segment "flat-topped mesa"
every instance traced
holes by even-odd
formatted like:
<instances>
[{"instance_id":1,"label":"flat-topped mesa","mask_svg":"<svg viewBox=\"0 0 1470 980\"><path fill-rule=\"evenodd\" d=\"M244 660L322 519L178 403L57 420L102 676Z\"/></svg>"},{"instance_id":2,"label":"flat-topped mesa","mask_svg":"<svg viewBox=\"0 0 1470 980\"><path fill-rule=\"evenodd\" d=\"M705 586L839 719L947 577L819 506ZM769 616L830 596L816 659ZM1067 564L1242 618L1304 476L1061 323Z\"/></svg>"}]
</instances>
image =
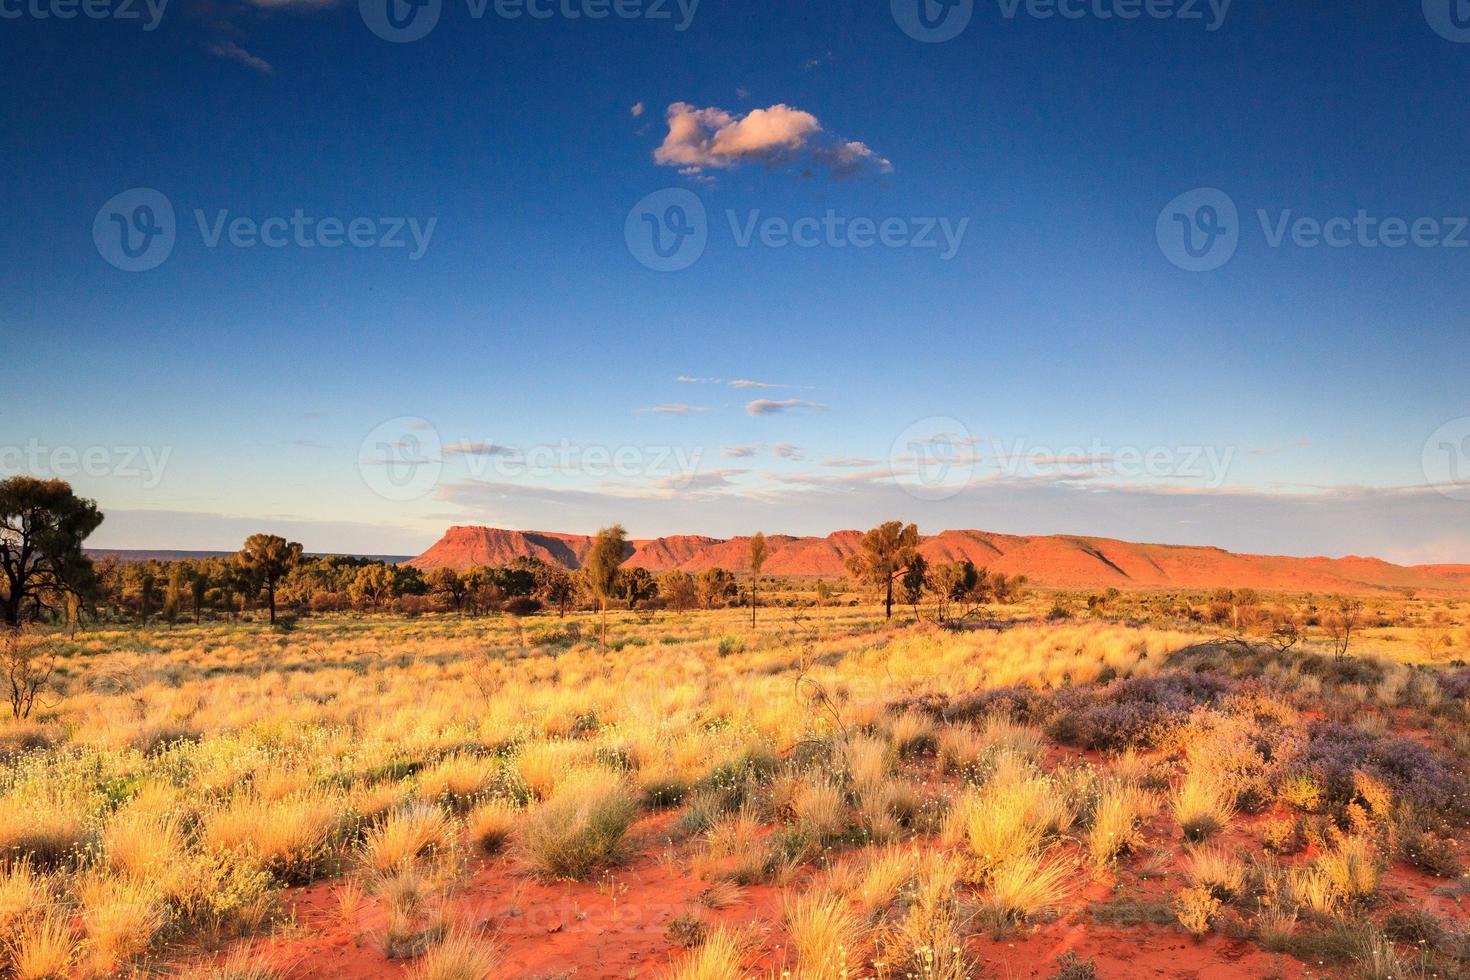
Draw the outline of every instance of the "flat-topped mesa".
<instances>
[{"instance_id":1,"label":"flat-topped mesa","mask_svg":"<svg viewBox=\"0 0 1470 980\"><path fill-rule=\"evenodd\" d=\"M1470 565L1399 566L1372 557L1308 558L1236 554L1212 547L1145 544L1070 535L1020 536L959 529L924 538L919 550L931 564L965 559L995 572L1025 576L1036 585L1053 588L1200 589L1223 587L1277 591L1366 594L1407 589L1437 592L1470 592ZM478 527L453 527L431 548L407 564L423 569L504 565L518 558L533 558L569 569L579 569L591 548L591 536ZM717 567L736 572L749 571L749 537L722 539L692 534L633 541L627 565L659 573L675 570L698 572ZM860 549L863 532L847 529L822 537L767 536L768 557L762 571L768 575L792 577L844 575L846 559Z\"/></svg>"}]
</instances>

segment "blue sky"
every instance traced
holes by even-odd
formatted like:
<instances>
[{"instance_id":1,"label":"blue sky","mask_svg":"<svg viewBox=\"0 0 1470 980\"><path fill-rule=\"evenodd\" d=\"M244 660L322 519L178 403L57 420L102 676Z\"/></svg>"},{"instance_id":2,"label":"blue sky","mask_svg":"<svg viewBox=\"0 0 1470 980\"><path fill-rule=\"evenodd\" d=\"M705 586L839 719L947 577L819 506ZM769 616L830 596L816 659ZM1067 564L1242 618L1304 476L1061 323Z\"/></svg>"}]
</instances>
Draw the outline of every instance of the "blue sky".
<instances>
[{"instance_id":1,"label":"blue sky","mask_svg":"<svg viewBox=\"0 0 1470 980\"><path fill-rule=\"evenodd\" d=\"M365 26L374 1L169 2L158 19L37 17L64 0L0 0L0 53L8 70L0 194L0 325L10 364L0 416L0 471L66 474L110 515L93 543L113 547L232 548L249 530L276 528L316 550L416 553L451 523L587 531L621 518L635 534L820 533L901 516L924 527L1083 533L1291 554L1374 553L1400 561L1470 561L1467 367L1465 181L1470 45L1441 35L1418 3L1315 7L1234 0L1220 23L1206 2L1170 17L1104 18L1129 0L1091 0L1069 19L980 0L957 38L926 44L901 30L902 5L704 0L685 17L568 18L597 0L559 0L550 17L509 19L446 0L433 32L411 44L384 41ZM677 272L647 268L628 236L669 216L667 191L692 192L705 214L698 258ZM1197 189L1218 188L1235 208L1228 261L1206 271L1181 269L1166 233L1176 220L1204 221ZM153 269L124 271L107 231L136 217L142 187L175 212L171 251ZM366 248L255 244L250 230L299 213L312 222L361 219ZM1363 214L1372 233L1310 248L1312 226ZM782 247L783 231L831 213L841 232ZM1421 223L1420 244L1384 245L1388 218ZM891 222L894 243L863 246L862 222ZM213 228L241 219L243 232L210 243Z\"/></svg>"}]
</instances>

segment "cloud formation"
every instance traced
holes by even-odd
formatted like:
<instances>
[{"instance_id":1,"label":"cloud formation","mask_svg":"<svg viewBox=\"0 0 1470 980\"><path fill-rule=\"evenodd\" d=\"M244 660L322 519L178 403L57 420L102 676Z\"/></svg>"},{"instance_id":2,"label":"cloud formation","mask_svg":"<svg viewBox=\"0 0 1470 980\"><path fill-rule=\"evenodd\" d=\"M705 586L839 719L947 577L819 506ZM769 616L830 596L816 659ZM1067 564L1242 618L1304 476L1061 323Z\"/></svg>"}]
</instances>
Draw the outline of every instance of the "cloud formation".
<instances>
[{"instance_id":1,"label":"cloud formation","mask_svg":"<svg viewBox=\"0 0 1470 980\"><path fill-rule=\"evenodd\" d=\"M697 407L684 404L668 404L638 409L638 413L649 414L682 415L706 413L709 409L702 407Z\"/></svg>"},{"instance_id":2,"label":"cloud formation","mask_svg":"<svg viewBox=\"0 0 1470 980\"><path fill-rule=\"evenodd\" d=\"M828 406L804 400L796 399L773 400L767 399L758 399L747 403L746 410L751 416L759 416L780 414L792 411L828 411Z\"/></svg>"},{"instance_id":3,"label":"cloud formation","mask_svg":"<svg viewBox=\"0 0 1470 980\"><path fill-rule=\"evenodd\" d=\"M246 50L235 42L226 40L217 42L209 45L208 51L215 56L241 64L265 74L274 74L274 68L270 63Z\"/></svg>"},{"instance_id":4,"label":"cloud formation","mask_svg":"<svg viewBox=\"0 0 1470 980\"><path fill-rule=\"evenodd\" d=\"M685 175L698 175L709 169L732 169L749 162L772 166L790 163L813 163L827 167L835 176L853 176L863 172L890 173L893 165L861 142L837 138L826 132L814 114L782 104L756 109L741 116L716 107L702 108L680 101L669 106L667 113L669 133L653 155L657 164L677 167Z\"/></svg>"}]
</instances>

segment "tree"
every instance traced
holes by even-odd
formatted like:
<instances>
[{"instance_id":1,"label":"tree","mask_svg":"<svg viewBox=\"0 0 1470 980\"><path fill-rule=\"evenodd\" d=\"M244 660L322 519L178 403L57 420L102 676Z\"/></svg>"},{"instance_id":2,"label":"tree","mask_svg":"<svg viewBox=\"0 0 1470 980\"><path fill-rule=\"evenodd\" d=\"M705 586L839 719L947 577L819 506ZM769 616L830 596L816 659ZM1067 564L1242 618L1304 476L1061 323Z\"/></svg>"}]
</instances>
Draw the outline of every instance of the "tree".
<instances>
[{"instance_id":1,"label":"tree","mask_svg":"<svg viewBox=\"0 0 1470 980\"><path fill-rule=\"evenodd\" d=\"M928 564L920 554L914 553L902 575L901 580L904 601L913 607L915 618L919 618L919 604L929 584Z\"/></svg>"},{"instance_id":2,"label":"tree","mask_svg":"<svg viewBox=\"0 0 1470 980\"><path fill-rule=\"evenodd\" d=\"M707 610L711 610L726 602L738 590L733 574L719 567L707 569L700 574L698 581L698 592L700 604Z\"/></svg>"},{"instance_id":3,"label":"tree","mask_svg":"<svg viewBox=\"0 0 1470 980\"><path fill-rule=\"evenodd\" d=\"M639 567L620 571L618 590L621 597L627 602L629 610L635 609L639 603L656 598L659 592L658 583L647 569Z\"/></svg>"},{"instance_id":4,"label":"tree","mask_svg":"<svg viewBox=\"0 0 1470 980\"><path fill-rule=\"evenodd\" d=\"M392 571L388 566L379 563L361 567L349 587L349 595L354 601L367 603L374 612L378 611L380 605L394 595L395 578Z\"/></svg>"},{"instance_id":5,"label":"tree","mask_svg":"<svg viewBox=\"0 0 1470 980\"><path fill-rule=\"evenodd\" d=\"M547 565L538 575L536 595L544 603L549 606L555 606L558 610L559 618L565 618L569 607L577 598L577 581L563 569Z\"/></svg>"},{"instance_id":6,"label":"tree","mask_svg":"<svg viewBox=\"0 0 1470 980\"><path fill-rule=\"evenodd\" d=\"M432 571L428 577L428 584L432 593L442 597L451 604L457 615L462 615L463 605L469 591L469 583L467 578L448 566L443 566Z\"/></svg>"},{"instance_id":7,"label":"tree","mask_svg":"<svg viewBox=\"0 0 1470 980\"><path fill-rule=\"evenodd\" d=\"M282 537L266 534L254 534L247 539L237 557L240 566L256 574L267 597L271 624L276 624L276 592L278 583L301 559L303 547L300 543L288 542Z\"/></svg>"},{"instance_id":8,"label":"tree","mask_svg":"<svg viewBox=\"0 0 1470 980\"><path fill-rule=\"evenodd\" d=\"M766 539L763 533L757 532L749 541L749 559L752 573L751 596L751 625L753 629L756 624L757 592L760 573L768 552Z\"/></svg>"},{"instance_id":9,"label":"tree","mask_svg":"<svg viewBox=\"0 0 1470 980\"><path fill-rule=\"evenodd\" d=\"M50 600L68 595L81 596L94 580L92 564L83 554L82 543L104 521L94 501L77 497L69 484L61 480L46 481L22 476L0 482L0 615L6 627L17 628L28 603L36 610L50 607Z\"/></svg>"},{"instance_id":10,"label":"tree","mask_svg":"<svg viewBox=\"0 0 1470 980\"><path fill-rule=\"evenodd\" d=\"M693 609L698 603L699 599L697 583L689 573L675 569L663 576L660 582L660 592L666 599L670 608L681 612Z\"/></svg>"},{"instance_id":11,"label":"tree","mask_svg":"<svg viewBox=\"0 0 1470 980\"><path fill-rule=\"evenodd\" d=\"M54 647L47 648L44 642L26 634L22 629L0 631L0 670L4 673L5 692L11 708L13 721L21 721L27 719L35 705L42 689L49 681L56 665L56 652Z\"/></svg>"},{"instance_id":12,"label":"tree","mask_svg":"<svg viewBox=\"0 0 1470 980\"><path fill-rule=\"evenodd\" d=\"M139 605L140 623L146 626L151 609L156 605L154 601L157 595L158 570L153 562L145 561L131 564L127 567L124 577L126 590L136 595Z\"/></svg>"},{"instance_id":13,"label":"tree","mask_svg":"<svg viewBox=\"0 0 1470 980\"><path fill-rule=\"evenodd\" d=\"M1332 644L1335 656L1340 660L1346 657L1354 634L1362 624L1361 612L1363 605L1361 601L1348 597L1336 597L1333 601L1333 607L1323 621L1324 628Z\"/></svg>"},{"instance_id":14,"label":"tree","mask_svg":"<svg viewBox=\"0 0 1470 980\"><path fill-rule=\"evenodd\" d=\"M601 607L600 652L605 655L606 647L607 609L609 600L616 597L619 581L619 570L626 557L627 545L626 532L620 524L598 531L583 569L589 590Z\"/></svg>"},{"instance_id":15,"label":"tree","mask_svg":"<svg viewBox=\"0 0 1470 980\"><path fill-rule=\"evenodd\" d=\"M953 605L957 603L971 604L982 597L986 574L967 559L938 565L931 574L929 586L936 599L938 623L944 624L950 620ZM971 610L967 608L958 618L967 617Z\"/></svg>"},{"instance_id":16,"label":"tree","mask_svg":"<svg viewBox=\"0 0 1470 980\"><path fill-rule=\"evenodd\" d=\"M860 551L849 557L846 563L848 571L857 579L884 593L885 619L891 620L894 595L894 582L910 564L920 542L917 528L914 524L905 525L900 521L891 521L868 531L862 540Z\"/></svg>"}]
</instances>

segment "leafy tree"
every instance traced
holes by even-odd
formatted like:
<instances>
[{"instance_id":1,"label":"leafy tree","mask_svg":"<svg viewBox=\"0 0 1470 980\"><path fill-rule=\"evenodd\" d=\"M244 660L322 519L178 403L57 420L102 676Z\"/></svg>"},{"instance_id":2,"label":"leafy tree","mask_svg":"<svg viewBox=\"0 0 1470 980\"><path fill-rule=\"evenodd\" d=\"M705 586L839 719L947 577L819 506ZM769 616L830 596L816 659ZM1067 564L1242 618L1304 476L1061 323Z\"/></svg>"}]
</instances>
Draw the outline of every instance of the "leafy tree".
<instances>
[{"instance_id":1,"label":"leafy tree","mask_svg":"<svg viewBox=\"0 0 1470 980\"><path fill-rule=\"evenodd\" d=\"M457 615L462 615L464 603L469 593L469 582L467 577L462 575L451 567L443 566L429 573L427 580L431 593L441 597L451 604Z\"/></svg>"},{"instance_id":2,"label":"leafy tree","mask_svg":"<svg viewBox=\"0 0 1470 980\"><path fill-rule=\"evenodd\" d=\"M61 480L43 480L21 476L0 482L0 615L6 627L17 628L28 604L36 611L50 607L53 600L69 595L81 597L95 582L92 564L83 553L82 543L104 520L94 501L77 497L69 484Z\"/></svg>"},{"instance_id":3,"label":"leafy tree","mask_svg":"<svg viewBox=\"0 0 1470 980\"><path fill-rule=\"evenodd\" d=\"M918 529L914 524L905 525L900 521L891 521L869 530L864 537L859 551L847 559L846 567L856 579L884 593L885 618L891 621L895 581L909 566L920 543Z\"/></svg>"},{"instance_id":4,"label":"leafy tree","mask_svg":"<svg viewBox=\"0 0 1470 980\"><path fill-rule=\"evenodd\" d=\"M256 534L248 537L237 557L239 565L257 576L267 597L271 624L276 623L276 596L278 583L301 560L303 547L300 543L290 542L279 536L267 534Z\"/></svg>"},{"instance_id":5,"label":"leafy tree","mask_svg":"<svg viewBox=\"0 0 1470 980\"><path fill-rule=\"evenodd\" d=\"M364 566L360 569L349 587L349 594L356 602L368 604L375 613L381 605L394 596L395 578L392 569L382 563Z\"/></svg>"},{"instance_id":6,"label":"leafy tree","mask_svg":"<svg viewBox=\"0 0 1470 980\"><path fill-rule=\"evenodd\" d=\"M135 596L139 605L139 615L141 624L146 626L151 609L156 606L158 573L157 565L150 561L142 561L128 565L124 574L125 587L129 593Z\"/></svg>"},{"instance_id":7,"label":"leafy tree","mask_svg":"<svg viewBox=\"0 0 1470 980\"><path fill-rule=\"evenodd\" d=\"M684 571L674 570L663 576L660 582L660 592L667 600L669 607L677 611L687 611L694 608L699 602L698 586L693 576Z\"/></svg>"},{"instance_id":8,"label":"leafy tree","mask_svg":"<svg viewBox=\"0 0 1470 980\"><path fill-rule=\"evenodd\" d=\"M658 582L646 568L639 567L621 570L618 587L620 596L627 602L630 610L635 609L639 603L656 598L659 592Z\"/></svg>"},{"instance_id":9,"label":"leafy tree","mask_svg":"<svg viewBox=\"0 0 1470 980\"><path fill-rule=\"evenodd\" d=\"M565 618L569 607L576 600L578 588L576 580L563 569L545 565L538 577L536 596L548 606L555 606L558 610L559 618Z\"/></svg>"},{"instance_id":10,"label":"leafy tree","mask_svg":"<svg viewBox=\"0 0 1470 980\"><path fill-rule=\"evenodd\" d=\"M757 532L749 541L749 558L752 575L752 581L750 594L751 600L751 625L753 629L756 624L757 592L760 573L767 557L768 551L766 538L762 532Z\"/></svg>"},{"instance_id":11,"label":"leafy tree","mask_svg":"<svg viewBox=\"0 0 1470 980\"><path fill-rule=\"evenodd\" d=\"M598 531L583 569L589 590L601 607L600 653L606 654L607 607L609 600L616 597L621 564L626 559L627 543L626 532L620 524Z\"/></svg>"},{"instance_id":12,"label":"leafy tree","mask_svg":"<svg viewBox=\"0 0 1470 980\"><path fill-rule=\"evenodd\" d=\"M698 592L700 604L707 610L712 610L722 605L737 593L738 589L734 576L723 568L712 568L701 572L698 582Z\"/></svg>"},{"instance_id":13,"label":"leafy tree","mask_svg":"<svg viewBox=\"0 0 1470 980\"><path fill-rule=\"evenodd\" d=\"M919 604L929 584L928 562L920 555L914 552L902 574L901 583L904 601L913 607L915 618L919 617Z\"/></svg>"},{"instance_id":14,"label":"leafy tree","mask_svg":"<svg viewBox=\"0 0 1470 980\"><path fill-rule=\"evenodd\" d=\"M27 634L20 629L8 630L0 631L0 675L5 687L4 693L9 703L14 721L22 721L29 717L43 689L50 680L55 668L57 655L55 647Z\"/></svg>"}]
</instances>

